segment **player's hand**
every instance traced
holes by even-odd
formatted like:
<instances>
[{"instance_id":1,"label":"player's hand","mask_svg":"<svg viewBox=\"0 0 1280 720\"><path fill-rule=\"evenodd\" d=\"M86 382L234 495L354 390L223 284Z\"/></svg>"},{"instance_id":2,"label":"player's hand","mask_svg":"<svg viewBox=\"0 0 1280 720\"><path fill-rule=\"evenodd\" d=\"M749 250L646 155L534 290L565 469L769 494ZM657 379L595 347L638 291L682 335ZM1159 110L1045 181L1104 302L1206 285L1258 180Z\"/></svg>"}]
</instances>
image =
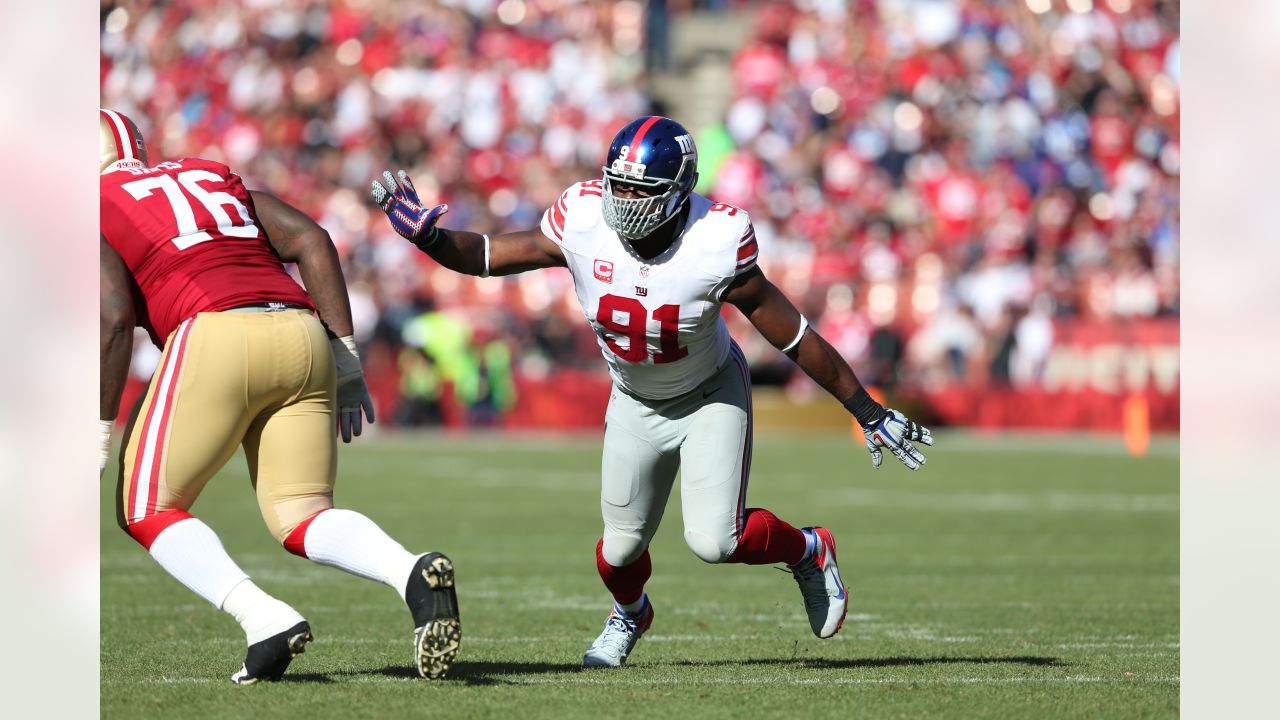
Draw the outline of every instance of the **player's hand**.
<instances>
[{"instance_id":1,"label":"player's hand","mask_svg":"<svg viewBox=\"0 0 1280 720\"><path fill-rule=\"evenodd\" d=\"M363 373L356 347L352 335L340 338L331 339L330 344L334 354L337 378L336 400L337 410L337 430L344 442L349 443L354 436L360 436L363 430L362 415L371 424L376 421L372 402Z\"/></svg>"},{"instance_id":2,"label":"player's hand","mask_svg":"<svg viewBox=\"0 0 1280 720\"><path fill-rule=\"evenodd\" d=\"M924 456L913 444L918 443L931 446L933 442L930 430L909 419L899 411L889 408L879 420L864 428L864 435L874 468L878 469L882 463L885 449L911 470L917 470L927 462Z\"/></svg>"},{"instance_id":3,"label":"player's hand","mask_svg":"<svg viewBox=\"0 0 1280 720\"><path fill-rule=\"evenodd\" d=\"M109 461L111 449L111 435L114 423L109 420L100 420L99 429L99 448L100 470L100 478L101 478Z\"/></svg>"},{"instance_id":4,"label":"player's hand","mask_svg":"<svg viewBox=\"0 0 1280 720\"><path fill-rule=\"evenodd\" d=\"M423 206L409 177L401 169L398 173L399 182L394 178L390 171L384 171L381 181L376 179L371 182L371 196L387 215L394 229L403 237L424 248L434 242L437 222L448 210L448 205L442 204L428 210Z\"/></svg>"}]
</instances>

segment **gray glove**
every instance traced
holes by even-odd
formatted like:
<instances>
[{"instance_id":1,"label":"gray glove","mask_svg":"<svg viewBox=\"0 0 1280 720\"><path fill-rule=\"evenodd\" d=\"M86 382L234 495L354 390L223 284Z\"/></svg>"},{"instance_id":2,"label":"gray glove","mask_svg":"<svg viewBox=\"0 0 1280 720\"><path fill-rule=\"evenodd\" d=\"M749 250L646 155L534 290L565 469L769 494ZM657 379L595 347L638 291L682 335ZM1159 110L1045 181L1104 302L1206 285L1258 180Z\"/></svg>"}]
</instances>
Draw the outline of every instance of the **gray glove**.
<instances>
[{"instance_id":1,"label":"gray glove","mask_svg":"<svg viewBox=\"0 0 1280 720\"><path fill-rule=\"evenodd\" d=\"M338 431L344 442L349 443L353 436L359 436L362 432L362 413L370 424L375 422L374 410L369 392L365 381L357 349L352 335L329 340L334 355L337 380L336 398Z\"/></svg>"}]
</instances>

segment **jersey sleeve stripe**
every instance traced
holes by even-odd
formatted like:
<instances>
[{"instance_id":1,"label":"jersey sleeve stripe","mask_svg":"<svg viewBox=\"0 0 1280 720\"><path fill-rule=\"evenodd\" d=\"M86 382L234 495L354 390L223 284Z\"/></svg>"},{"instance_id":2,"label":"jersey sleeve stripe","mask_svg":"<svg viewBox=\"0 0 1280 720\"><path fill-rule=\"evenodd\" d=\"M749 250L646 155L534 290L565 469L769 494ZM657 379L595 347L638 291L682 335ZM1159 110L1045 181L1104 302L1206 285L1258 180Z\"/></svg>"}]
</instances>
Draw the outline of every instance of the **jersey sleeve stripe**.
<instances>
[{"instance_id":1,"label":"jersey sleeve stripe","mask_svg":"<svg viewBox=\"0 0 1280 720\"><path fill-rule=\"evenodd\" d=\"M553 223L559 231L563 231L565 223L565 209L563 203L563 199L561 199L552 207L552 217Z\"/></svg>"},{"instance_id":2,"label":"jersey sleeve stripe","mask_svg":"<svg viewBox=\"0 0 1280 720\"><path fill-rule=\"evenodd\" d=\"M737 255L738 262L740 262L749 257L754 257L758 252L758 245L753 237L750 241L740 246Z\"/></svg>"},{"instance_id":3,"label":"jersey sleeve stripe","mask_svg":"<svg viewBox=\"0 0 1280 720\"><path fill-rule=\"evenodd\" d=\"M557 227L552 217L552 210L548 209L544 214L543 224L545 227L544 234L548 228L557 240L563 240L563 234L561 229Z\"/></svg>"}]
</instances>

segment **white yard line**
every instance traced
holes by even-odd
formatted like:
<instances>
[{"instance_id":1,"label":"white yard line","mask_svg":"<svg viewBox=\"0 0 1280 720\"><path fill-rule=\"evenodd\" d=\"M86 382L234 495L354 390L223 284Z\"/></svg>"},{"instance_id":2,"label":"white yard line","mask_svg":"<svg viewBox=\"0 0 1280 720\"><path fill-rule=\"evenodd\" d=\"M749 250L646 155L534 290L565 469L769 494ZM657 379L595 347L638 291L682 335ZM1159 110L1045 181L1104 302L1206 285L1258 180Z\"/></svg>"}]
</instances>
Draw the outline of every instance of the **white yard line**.
<instances>
[{"instance_id":1,"label":"white yard line","mask_svg":"<svg viewBox=\"0 0 1280 720\"><path fill-rule=\"evenodd\" d=\"M1175 493L1102 493L1054 491L1041 493L1031 492L989 492L983 491L955 492L919 491L887 489L851 488L827 494L826 501L853 507L948 512L969 511L982 512L1103 512L1144 513L1176 513L1179 509L1179 496Z\"/></svg>"},{"instance_id":2,"label":"white yard line","mask_svg":"<svg viewBox=\"0 0 1280 720\"><path fill-rule=\"evenodd\" d=\"M534 678L510 677L500 674L477 674L501 684L529 686L583 686L624 686L635 687L680 686L697 687L715 685L739 686L780 685L805 686L838 685L886 685L907 686L1054 684L1115 683L1120 684L1175 684L1180 682L1180 676L1143 677L1138 675L1127 677L1103 676L1024 677L991 678L975 677L898 679L884 678L806 678L788 679L772 677L762 678L709 678L701 679L640 677L641 668L635 668L626 676L604 677L590 677L571 675L549 678ZM102 684L189 684L193 685L226 684L225 679L204 677L162 677L139 680L104 680ZM338 682L349 684L395 684L421 682L413 678L369 674L344 677ZM443 681L443 685L462 684Z\"/></svg>"}]
</instances>

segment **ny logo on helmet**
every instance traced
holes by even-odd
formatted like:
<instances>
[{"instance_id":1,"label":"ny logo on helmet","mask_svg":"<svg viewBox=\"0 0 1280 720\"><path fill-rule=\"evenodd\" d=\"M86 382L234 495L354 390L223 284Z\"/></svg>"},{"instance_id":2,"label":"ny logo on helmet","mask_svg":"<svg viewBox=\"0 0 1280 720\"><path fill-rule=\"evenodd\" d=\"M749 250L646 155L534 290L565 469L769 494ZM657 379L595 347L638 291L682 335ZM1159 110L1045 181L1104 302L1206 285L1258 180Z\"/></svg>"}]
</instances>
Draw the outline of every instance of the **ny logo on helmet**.
<instances>
[{"instance_id":1,"label":"ny logo on helmet","mask_svg":"<svg viewBox=\"0 0 1280 720\"><path fill-rule=\"evenodd\" d=\"M695 153L693 138L688 134L676 136L675 139L684 155L690 155Z\"/></svg>"}]
</instances>

